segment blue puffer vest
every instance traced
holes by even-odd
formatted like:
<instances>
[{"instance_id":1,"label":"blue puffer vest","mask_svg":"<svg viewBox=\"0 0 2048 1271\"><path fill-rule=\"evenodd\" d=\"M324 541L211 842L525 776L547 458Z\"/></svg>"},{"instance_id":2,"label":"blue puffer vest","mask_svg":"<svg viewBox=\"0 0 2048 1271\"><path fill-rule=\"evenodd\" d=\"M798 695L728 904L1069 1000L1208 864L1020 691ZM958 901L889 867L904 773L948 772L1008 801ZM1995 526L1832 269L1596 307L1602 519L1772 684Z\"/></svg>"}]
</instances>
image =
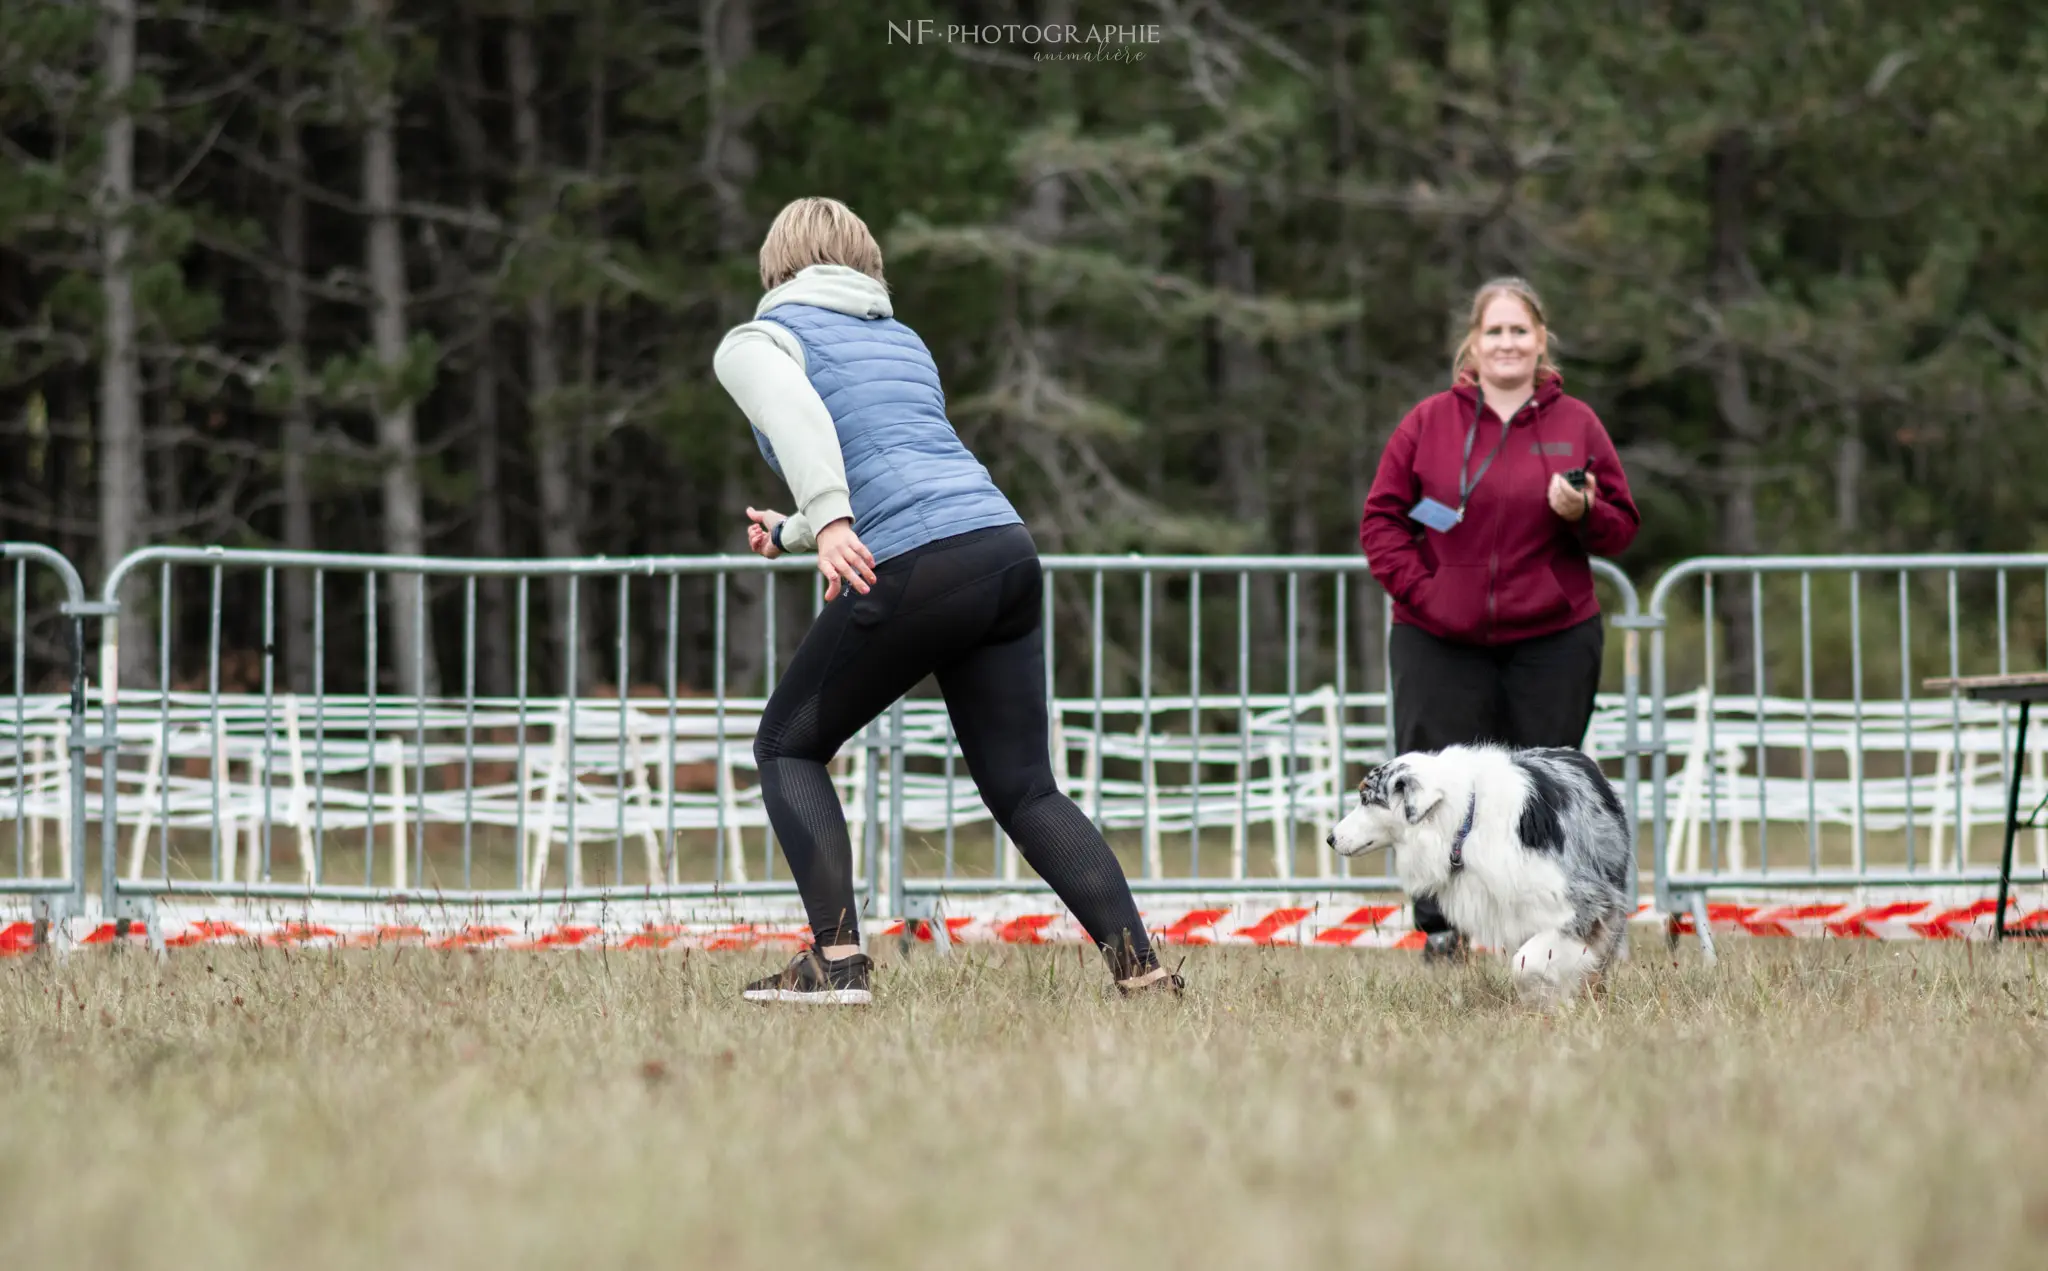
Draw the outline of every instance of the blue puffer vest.
<instances>
[{"instance_id":1,"label":"blue puffer vest","mask_svg":"<svg viewBox=\"0 0 2048 1271\"><path fill-rule=\"evenodd\" d=\"M779 305L758 316L791 330L803 346L807 376L831 414L842 450L856 532L878 563L939 539L1022 520L985 468L962 443L946 415L944 395L934 361L918 334L894 318L863 318L821 307L793 303ZM755 428L756 444L780 477L781 468L766 437Z\"/></svg>"}]
</instances>

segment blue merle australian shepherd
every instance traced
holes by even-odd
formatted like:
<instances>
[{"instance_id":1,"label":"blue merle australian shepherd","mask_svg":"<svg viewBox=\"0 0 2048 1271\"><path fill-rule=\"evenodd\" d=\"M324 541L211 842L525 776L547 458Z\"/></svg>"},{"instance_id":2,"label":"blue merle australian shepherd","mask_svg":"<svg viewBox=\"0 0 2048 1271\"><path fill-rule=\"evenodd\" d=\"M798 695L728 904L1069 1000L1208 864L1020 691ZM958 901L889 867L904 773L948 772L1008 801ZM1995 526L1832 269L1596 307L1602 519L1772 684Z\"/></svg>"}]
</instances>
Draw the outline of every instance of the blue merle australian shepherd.
<instances>
[{"instance_id":1,"label":"blue merle australian shepherd","mask_svg":"<svg viewBox=\"0 0 2048 1271\"><path fill-rule=\"evenodd\" d=\"M1624 953L1627 924L1634 910L1635 855L1628 822L1614 787L1593 761L1577 749L1452 746L1439 751L1404 754L1375 769L1361 785L1359 804L1330 834L1329 845L1346 857L1389 848L1395 852L1395 872L1410 897L1433 896L1449 922L1476 944L1513 952L1511 968L1519 995L1532 1005L1556 1006L1599 984L1612 961Z\"/></svg>"}]
</instances>

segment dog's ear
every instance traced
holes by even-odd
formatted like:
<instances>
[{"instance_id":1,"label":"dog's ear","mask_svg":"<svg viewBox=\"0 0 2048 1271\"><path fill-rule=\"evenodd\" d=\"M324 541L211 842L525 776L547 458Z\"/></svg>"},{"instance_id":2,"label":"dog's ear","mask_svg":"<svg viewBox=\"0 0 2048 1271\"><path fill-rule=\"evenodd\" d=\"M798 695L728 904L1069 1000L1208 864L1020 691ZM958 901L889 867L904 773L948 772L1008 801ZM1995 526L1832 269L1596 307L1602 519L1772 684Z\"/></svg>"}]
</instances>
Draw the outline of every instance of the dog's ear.
<instances>
[{"instance_id":1,"label":"dog's ear","mask_svg":"<svg viewBox=\"0 0 2048 1271\"><path fill-rule=\"evenodd\" d=\"M1390 794L1399 801L1407 822L1411 825L1417 824L1442 802L1443 792L1411 769L1403 769L1390 783Z\"/></svg>"},{"instance_id":2,"label":"dog's ear","mask_svg":"<svg viewBox=\"0 0 2048 1271\"><path fill-rule=\"evenodd\" d=\"M1359 786L1360 803L1367 806L1388 806L1388 782L1394 765L1390 763L1377 766L1370 770Z\"/></svg>"},{"instance_id":3,"label":"dog's ear","mask_svg":"<svg viewBox=\"0 0 2048 1271\"><path fill-rule=\"evenodd\" d=\"M1370 808L1381 808L1392 805L1385 801L1392 783L1402 771L1400 763L1380 763L1380 765L1366 775L1366 779L1358 783L1358 801Z\"/></svg>"}]
</instances>

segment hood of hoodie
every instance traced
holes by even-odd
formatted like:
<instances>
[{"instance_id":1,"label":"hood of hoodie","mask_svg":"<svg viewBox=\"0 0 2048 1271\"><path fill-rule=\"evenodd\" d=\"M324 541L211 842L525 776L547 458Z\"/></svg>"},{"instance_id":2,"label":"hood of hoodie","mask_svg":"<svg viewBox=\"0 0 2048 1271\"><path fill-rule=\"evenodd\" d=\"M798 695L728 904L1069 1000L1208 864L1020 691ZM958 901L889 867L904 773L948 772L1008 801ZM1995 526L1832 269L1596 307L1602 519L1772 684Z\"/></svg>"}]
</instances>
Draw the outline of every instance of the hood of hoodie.
<instances>
[{"instance_id":1,"label":"hood of hoodie","mask_svg":"<svg viewBox=\"0 0 2048 1271\"><path fill-rule=\"evenodd\" d=\"M861 318L888 318L894 315L886 285L852 267L825 264L806 267L789 280L767 292L756 307L756 318L782 304L799 304L821 308Z\"/></svg>"},{"instance_id":2,"label":"hood of hoodie","mask_svg":"<svg viewBox=\"0 0 2048 1271\"><path fill-rule=\"evenodd\" d=\"M1535 408L1540 411L1548 407L1563 395L1563 378L1560 372L1550 371L1538 377L1532 396ZM1480 389L1477 379L1468 372L1455 382L1451 391L1453 395L1471 407L1476 407L1480 399ZM1533 412L1526 412L1518 416L1518 425L1533 420Z\"/></svg>"}]
</instances>

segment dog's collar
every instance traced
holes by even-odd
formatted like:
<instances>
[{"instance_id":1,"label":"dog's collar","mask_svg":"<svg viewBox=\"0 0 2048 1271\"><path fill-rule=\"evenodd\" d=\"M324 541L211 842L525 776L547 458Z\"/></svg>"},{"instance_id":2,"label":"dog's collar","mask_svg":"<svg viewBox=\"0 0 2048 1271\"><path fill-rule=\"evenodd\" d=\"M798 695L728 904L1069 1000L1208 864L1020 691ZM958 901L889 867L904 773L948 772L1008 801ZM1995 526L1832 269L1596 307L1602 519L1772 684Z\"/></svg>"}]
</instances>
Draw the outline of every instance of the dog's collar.
<instances>
[{"instance_id":1,"label":"dog's collar","mask_svg":"<svg viewBox=\"0 0 2048 1271\"><path fill-rule=\"evenodd\" d=\"M1469 797L1467 812L1454 838L1450 851L1450 869L1453 874L1460 872L1464 868L1463 855L1463 847L1474 826L1476 811L1476 788Z\"/></svg>"}]
</instances>

